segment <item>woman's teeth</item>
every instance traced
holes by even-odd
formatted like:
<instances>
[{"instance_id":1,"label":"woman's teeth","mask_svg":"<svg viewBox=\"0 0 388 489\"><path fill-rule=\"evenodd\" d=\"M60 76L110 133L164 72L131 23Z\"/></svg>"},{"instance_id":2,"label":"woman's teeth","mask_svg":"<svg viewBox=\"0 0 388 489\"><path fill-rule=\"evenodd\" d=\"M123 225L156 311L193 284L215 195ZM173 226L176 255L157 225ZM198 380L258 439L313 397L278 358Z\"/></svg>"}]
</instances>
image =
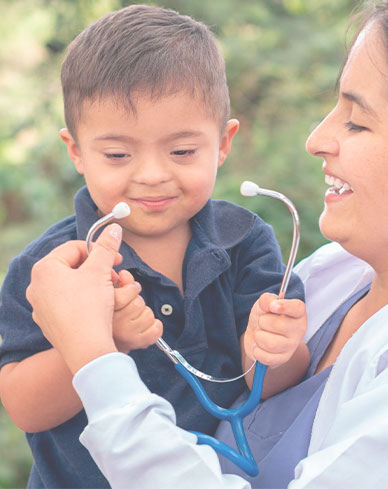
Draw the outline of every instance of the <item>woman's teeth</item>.
<instances>
[{"instance_id":1,"label":"woman's teeth","mask_svg":"<svg viewBox=\"0 0 388 489\"><path fill-rule=\"evenodd\" d=\"M352 187L346 182L342 180L339 178L329 175L325 175L325 183L333 187L336 193L340 195L347 191L353 191Z\"/></svg>"}]
</instances>

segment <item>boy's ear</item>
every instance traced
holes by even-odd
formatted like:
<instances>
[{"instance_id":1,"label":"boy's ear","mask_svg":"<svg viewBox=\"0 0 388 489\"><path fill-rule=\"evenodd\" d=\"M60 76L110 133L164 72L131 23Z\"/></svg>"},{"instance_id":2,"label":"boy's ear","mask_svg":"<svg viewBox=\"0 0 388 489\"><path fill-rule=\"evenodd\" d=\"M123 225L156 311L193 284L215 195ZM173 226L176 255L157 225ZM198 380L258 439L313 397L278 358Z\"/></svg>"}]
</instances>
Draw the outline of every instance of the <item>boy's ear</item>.
<instances>
[{"instance_id":1,"label":"boy's ear","mask_svg":"<svg viewBox=\"0 0 388 489\"><path fill-rule=\"evenodd\" d=\"M228 154L231 148L232 140L234 136L237 132L239 128L239 121L236 119L232 119L227 122L225 130L221 140L219 151L218 162L218 168L222 165Z\"/></svg>"},{"instance_id":2,"label":"boy's ear","mask_svg":"<svg viewBox=\"0 0 388 489\"><path fill-rule=\"evenodd\" d=\"M84 173L83 168L81 155L77 145L69 130L66 128L62 128L59 132L61 138L65 143L67 147L68 154L71 159L72 160L77 171L79 173L82 175Z\"/></svg>"}]
</instances>

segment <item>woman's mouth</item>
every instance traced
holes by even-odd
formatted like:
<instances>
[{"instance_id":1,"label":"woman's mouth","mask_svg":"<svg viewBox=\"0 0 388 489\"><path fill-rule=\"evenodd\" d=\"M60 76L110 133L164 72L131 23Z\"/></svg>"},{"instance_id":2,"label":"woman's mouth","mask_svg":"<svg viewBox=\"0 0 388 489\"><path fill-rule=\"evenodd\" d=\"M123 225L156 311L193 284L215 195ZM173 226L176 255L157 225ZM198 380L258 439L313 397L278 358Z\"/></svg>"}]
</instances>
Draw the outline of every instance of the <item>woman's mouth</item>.
<instances>
[{"instance_id":1,"label":"woman's mouth","mask_svg":"<svg viewBox=\"0 0 388 489\"><path fill-rule=\"evenodd\" d=\"M325 182L326 184L331 186L331 187L328 192L334 193L341 196L342 195L346 193L353 193L353 189L350 185L350 184L339 178L331 175L326 174L325 177Z\"/></svg>"}]
</instances>

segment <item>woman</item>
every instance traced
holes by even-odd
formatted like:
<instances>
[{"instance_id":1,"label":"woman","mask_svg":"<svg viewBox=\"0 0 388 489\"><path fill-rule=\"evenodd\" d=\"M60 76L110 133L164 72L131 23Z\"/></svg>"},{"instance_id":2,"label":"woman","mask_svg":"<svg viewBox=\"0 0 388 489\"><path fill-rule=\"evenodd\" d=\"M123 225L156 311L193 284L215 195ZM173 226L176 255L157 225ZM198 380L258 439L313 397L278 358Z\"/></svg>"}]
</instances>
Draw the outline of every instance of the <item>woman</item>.
<instances>
[{"instance_id":1,"label":"woman","mask_svg":"<svg viewBox=\"0 0 388 489\"><path fill-rule=\"evenodd\" d=\"M326 193L324 210L320 218L320 230L329 239L338 243L323 247L296 268L305 283L309 322L309 347L311 358L309 370L300 384L263 402L246 422L252 449L261 470L259 476L251 481L253 487L285 487L293 479L295 465L304 458L297 468L302 478L311 477L310 483L318 487L335 487L339 476L343 477L342 487L359 487L360 473L366 470L365 444L388 444L388 417L382 408L388 400L388 309L388 257L386 252L388 240L388 216L386 210L388 182L388 8L385 2L368 19L353 45L341 76L337 105L309 137L306 146L309 153L323 159L322 168L330 188ZM385 471L384 478L388 481L388 472L376 451L369 482L364 487L383 487L379 480L381 473L377 467ZM350 256L344 250L368 263L371 269L360 265L361 270L350 267ZM228 443L232 442L228 427L220 426L218 436ZM222 460L223 472L237 472L229 461ZM306 477L306 470L314 472Z\"/></svg>"},{"instance_id":2,"label":"woman","mask_svg":"<svg viewBox=\"0 0 388 489\"><path fill-rule=\"evenodd\" d=\"M261 471L258 477L251 481L254 487L325 488L388 488L388 464L384 461L388 440L388 261L386 250L388 239L388 217L384 205L388 199L388 4L384 1L367 16L351 49L341 77L338 104L307 140L307 150L323 160L323 172L330 187L325 196L325 207L319 222L324 236L337 243L325 246L299 265L297 271L305 282L309 325L308 337L311 359L309 370L301 384L263 402L247 423L248 434ZM66 290L77 291L71 307L75 312L85 290L77 286L77 270L67 271L86 258L80 244L73 244L79 251L64 261L63 249L43 263L39 279L33 277L29 298L33 305L35 315L45 334L60 351L76 376L74 382L88 414L89 426L81 438L113 487L125 487L125 481L137 479L139 487L170 488L174 487L229 488L248 487L242 478L235 476L222 476L215 453L208 447L195 445L195 438L173 426L174 416L167 402L150 394L142 384L130 359L117 353L100 356L114 351L108 325L99 324L94 334L104 331L101 341L87 347L75 339L71 328L87 329L104 302L100 300L93 311L81 321L75 313L53 329L61 309L70 315L64 304ZM45 265L60 278L62 294L54 294L52 280L45 280ZM220 437L229 440L229 433L222 425L219 431ZM93 279L93 287L107 287L107 282ZM224 472L236 471L235 467L223 461ZM124 373L121 383L113 382L118 370ZM109 259L102 273L109 274L113 259ZM97 260L88 262L90 271L97 266ZM39 301L42 290L46 292L46 301Z\"/></svg>"}]
</instances>

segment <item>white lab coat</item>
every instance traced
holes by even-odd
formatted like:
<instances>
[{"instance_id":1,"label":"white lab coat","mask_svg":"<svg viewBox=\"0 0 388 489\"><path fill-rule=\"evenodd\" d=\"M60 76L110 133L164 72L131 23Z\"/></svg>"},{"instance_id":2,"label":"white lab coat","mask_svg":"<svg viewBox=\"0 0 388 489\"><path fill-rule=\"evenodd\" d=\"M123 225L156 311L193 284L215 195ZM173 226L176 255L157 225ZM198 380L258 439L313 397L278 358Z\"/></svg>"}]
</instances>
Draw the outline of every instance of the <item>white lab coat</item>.
<instances>
[{"instance_id":1,"label":"white lab coat","mask_svg":"<svg viewBox=\"0 0 388 489\"><path fill-rule=\"evenodd\" d=\"M88 449L113 488L166 489L180 488L191 489L247 489L250 485L237 476L221 474L217 456L210 447L196 445L194 436L176 427L173 409L167 401L149 392L139 378L133 361L126 355L115 353L97 359L80 370L74 378L74 385L84 404L90 422L81 436L81 441ZM345 345L332 370L320 401L313 426L308 456L298 464L295 471L296 477L289 485L289 489L336 489L340 488L379 489L388 488L388 464L386 460L388 445L388 367L388 305L366 321ZM305 282L307 307L309 318L307 340L344 301L371 281L373 272L368 265L345 252L338 244L331 244L323 247L299 265L297 271Z\"/></svg>"},{"instance_id":2,"label":"white lab coat","mask_svg":"<svg viewBox=\"0 0 388 489\"><path fill-rule=\"evenodd\" d=\"M296 477L289 485L289 489L298 489L302 488L321 489L342 488L379 489L388 488L388 467L386 455L388 448L388 305L386 305L364 323L348 341L337 358L326 384L316 413L307 457L298 464L295 471ZM340 304L370 282L373 276L373 270L364 262L347 253L340 245L333 243L323 247L298 266L296 270L304 282L306 289L306 300L309 322L308 339Z\"/></svg>"}]
</instances>

